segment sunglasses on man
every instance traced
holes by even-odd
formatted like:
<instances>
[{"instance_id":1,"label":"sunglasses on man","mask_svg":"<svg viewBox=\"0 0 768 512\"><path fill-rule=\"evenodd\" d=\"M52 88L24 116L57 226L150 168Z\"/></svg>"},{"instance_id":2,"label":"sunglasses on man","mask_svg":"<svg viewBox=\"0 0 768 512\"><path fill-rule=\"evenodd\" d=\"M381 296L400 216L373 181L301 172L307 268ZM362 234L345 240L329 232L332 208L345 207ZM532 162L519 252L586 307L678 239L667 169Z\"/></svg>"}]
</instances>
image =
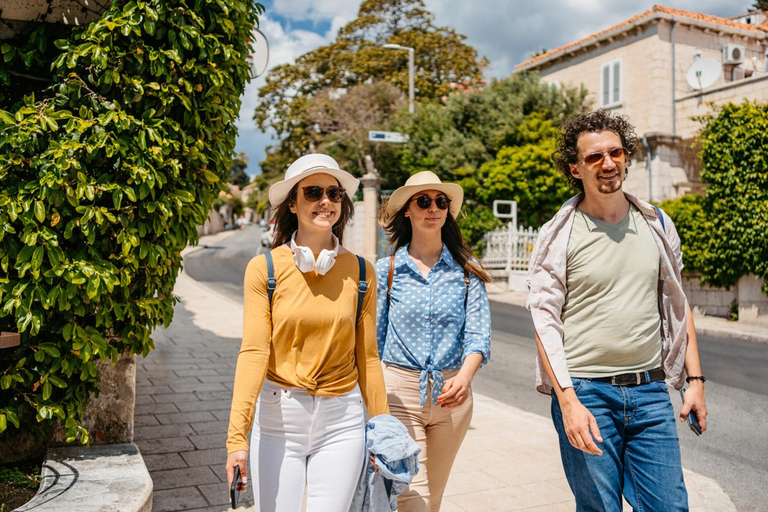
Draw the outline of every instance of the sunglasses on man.
<instances>
[{"instance_id":1,"label":"sunglasses on man","mask_svg":"<svg viewBox=\"0 0 768 512\"><path fill-rule=\"evenodd\" d=\"M422 195L410 200L415 200L418 207L425 210L431 206L433 199L426 195ZM444 195L440 195L434 199L436 206L441 210L446 210L449 206L451 201L448 197Z\"/></svg>"},{"instance_id":2,"label":"sunglasses on man","mask_svg":"<svg viewBox=\"0 0 768 512\"><path fill-rule=\"evenodd\" d=\"M316 202L321 200L324 194L326 194L329 200L334 203L339 203L345 198L345 189L338 186L332 186L325 188L318 186L307 186L302 188L304 199L310 202Z\"/></svg>"},{"instance_id":3,"label":"sunglasses on man","mask_svg":"<svg viewBox=\"0 0 768 512\"><path fill-rule=\"evenodd\" d=\"M625 164L627 161L628 151L622 147L620 148L614 148L606 152L598 152L592 153L584 157L583 161L578 163L583 163L591 167L598 167L602 166L606 155L609 155L612 161L617 164Z\"/></svg>"}]
</instances>

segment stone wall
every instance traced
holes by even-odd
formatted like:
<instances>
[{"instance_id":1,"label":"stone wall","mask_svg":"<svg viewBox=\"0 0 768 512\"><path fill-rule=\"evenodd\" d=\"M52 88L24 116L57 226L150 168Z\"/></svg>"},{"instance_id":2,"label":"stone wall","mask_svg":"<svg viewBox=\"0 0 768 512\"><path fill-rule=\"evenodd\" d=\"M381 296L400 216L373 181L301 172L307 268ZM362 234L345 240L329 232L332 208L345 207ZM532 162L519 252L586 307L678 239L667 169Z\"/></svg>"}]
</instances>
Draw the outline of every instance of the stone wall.
<instances>
[{"instance_id":1,"label":"stone wall","mask_svg":"<svg viewBox=\"0 0 768 512\"><path fill-rule=\"evenodd\" d=\"M738 305L739 322L751 323L768 324L768 296L764 295L761 290L763 281L753 276L743 276L732 289L716 288L701 284L700 274L686 273L683 276L683 287L691 307L698 313L725 318L729 318L732 310Z\"/></svg>"}]
</instances>

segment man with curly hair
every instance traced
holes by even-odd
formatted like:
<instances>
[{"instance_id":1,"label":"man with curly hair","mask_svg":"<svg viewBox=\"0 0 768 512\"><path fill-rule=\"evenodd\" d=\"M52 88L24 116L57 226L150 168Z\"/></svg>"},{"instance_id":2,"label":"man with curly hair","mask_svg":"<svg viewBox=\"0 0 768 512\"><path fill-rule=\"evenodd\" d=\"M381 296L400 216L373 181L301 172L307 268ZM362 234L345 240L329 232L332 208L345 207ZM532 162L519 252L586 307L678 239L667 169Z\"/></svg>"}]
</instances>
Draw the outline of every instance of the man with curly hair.
<instances>
[{"instance_id":1,"label":"man with curly hair","mask_svg":"<svg viewBox=\"0 0 768 512\"><path fill-rule=\"evenodd\" d=\"M565 203L556 215L542 227L530 262L528 308L532 313L538 349L537 390L552 396L551 414L559 437L563 465L579 511L622 511L622 494L635 511L682 511L688 509L677 431L667 385L679 389L689 382L680 416L681 422L694 413L705 431L707 414L704 387L692 314L681 285L682 256L679 237L671 220L663 211L623 191L623 181L639 143L633 127L626 118L600 109L568 120L560 130L554 156L558 168L580 193Z\"/></svg>"}]
</instances>

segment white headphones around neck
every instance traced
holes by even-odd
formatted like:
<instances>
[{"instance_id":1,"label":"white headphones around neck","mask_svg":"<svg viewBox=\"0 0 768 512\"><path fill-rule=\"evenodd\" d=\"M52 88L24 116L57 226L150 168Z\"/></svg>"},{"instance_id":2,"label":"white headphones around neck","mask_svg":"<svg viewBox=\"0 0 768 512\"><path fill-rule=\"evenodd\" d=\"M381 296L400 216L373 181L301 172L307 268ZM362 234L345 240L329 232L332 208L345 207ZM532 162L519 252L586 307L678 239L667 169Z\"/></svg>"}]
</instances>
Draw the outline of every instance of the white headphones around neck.
<instances>
[{"instance_id":1,"label":"white headphones around neck","mask_svg":"<svg viewBox=\"0 0 768 512\"><path fill-rule=\"evenodd\" d=\"M298 269L303 273L307 273L313 270L319 275L325 275L333 266L340 247L338 238L332 234L332 238L334 242L334 250L323 249L315 260L314 254L310 248L303 246L299 246L295 243L295 239L297 232L294 232L291 237L290 247L293 253L293 259Z\"/></svg>"}]
</instances>

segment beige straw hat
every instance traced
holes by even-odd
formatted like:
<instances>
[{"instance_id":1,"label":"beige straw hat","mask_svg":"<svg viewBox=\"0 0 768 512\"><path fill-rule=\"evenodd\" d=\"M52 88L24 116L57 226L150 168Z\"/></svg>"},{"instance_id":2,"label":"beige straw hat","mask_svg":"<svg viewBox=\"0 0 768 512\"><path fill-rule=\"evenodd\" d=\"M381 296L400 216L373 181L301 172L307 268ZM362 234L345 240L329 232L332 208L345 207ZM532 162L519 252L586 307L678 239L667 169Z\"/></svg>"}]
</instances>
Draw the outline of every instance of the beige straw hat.
<instances>
[{"instance_id":1,"label":"beige straw hat","mask_svg":"<svg viewBox=\"0 0 768 512\"><path fill-rule=\"evenodd\" d=\"M432 172L428 171L424 171L413 175L406 181L405 185L395 190L390 197L387 206L387 214L391 216L395 215L407 202L412 197L419 192L429 190L436 190L442 192L451 199L450 208L450 212L453 218L456 219L461 209L464 192L460 185L452 183L442 183L438 176Z\"/></svg>"},{"instance_id":2,"label":"beige straw hat","mask_svg":"<svg viewBox=\"0 0 768 512\"><path fill-rule=\"evenodd\" d=\"M292 163L287 170L284 179L273 184L269 190L269 202L276 207L284 202L294 185L306 177L316 174L328 174L336 178L345 192L346 196L352 198L359 186L359 180L347 172L341 169L336 160L326 154L312 153L301 157Z\"/></svg>"}]
</instances>

